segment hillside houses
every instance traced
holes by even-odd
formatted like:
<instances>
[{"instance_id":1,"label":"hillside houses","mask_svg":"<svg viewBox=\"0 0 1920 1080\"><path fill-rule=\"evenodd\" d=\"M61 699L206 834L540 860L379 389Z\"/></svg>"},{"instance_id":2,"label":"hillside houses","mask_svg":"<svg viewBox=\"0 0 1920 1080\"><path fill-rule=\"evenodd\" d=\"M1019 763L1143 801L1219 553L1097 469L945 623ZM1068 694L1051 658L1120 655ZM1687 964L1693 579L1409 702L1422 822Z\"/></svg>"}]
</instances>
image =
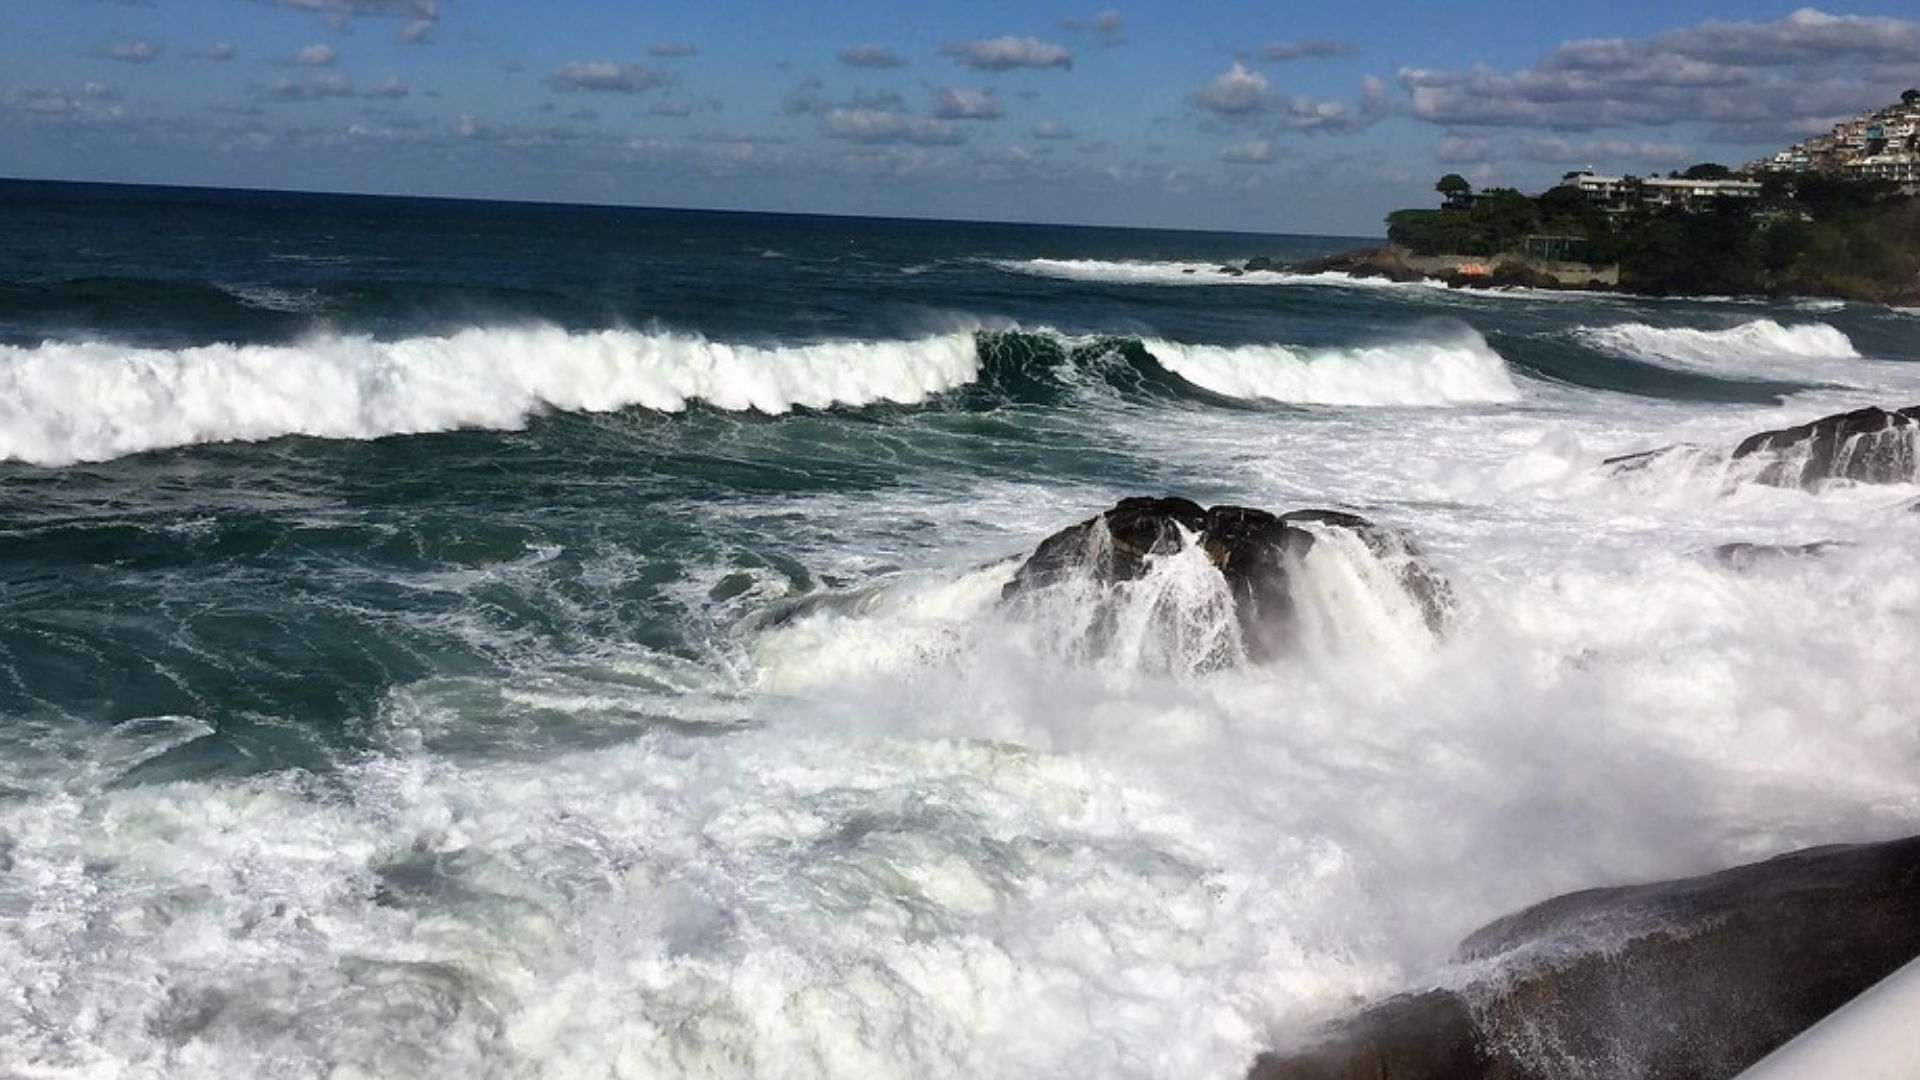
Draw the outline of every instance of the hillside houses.
<instances>
[{"instance_id":1,"label":"hillside houses","mask_svg":"<svg viewBox=\"0 0 1920 1080\"><path fill-rule=\"evenodd\" d=\"M1908 90L1898 104L1837 123L1829 133L1817 135L1747 166L1748 173L1814 172L1858 179L1880 180L1899 184L1907 194L1920 194L1920 91Z\"/></svg>"},{"instance_id":2,"label":"hillside houses","mask_svg":"<svg viewBox=\"0 0 1920 1080\"><path fill-rule=\"evenodd\" d=\"M1567 175L1559 186L1576 188L1608 213L1624 213L1639 207L1675 207L1693 209L1724 199L1746 200L1760 198L1762 184L1754 181L1726 178L1719 179L1647 178L1601 175L1587 170Z\"/></svg>"}]
</instances>

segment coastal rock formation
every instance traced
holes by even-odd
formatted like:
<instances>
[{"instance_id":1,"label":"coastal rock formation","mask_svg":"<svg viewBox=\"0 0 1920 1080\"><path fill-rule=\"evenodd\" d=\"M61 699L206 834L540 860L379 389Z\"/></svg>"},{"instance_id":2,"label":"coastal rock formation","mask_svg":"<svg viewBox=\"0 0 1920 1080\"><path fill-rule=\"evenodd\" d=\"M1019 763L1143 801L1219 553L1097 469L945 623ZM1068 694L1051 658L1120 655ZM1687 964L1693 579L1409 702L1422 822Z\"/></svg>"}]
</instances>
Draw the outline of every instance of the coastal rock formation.
<instances>
[{"instance_id":1,"label":"coastal rock formation","mask_svg":"<svg viewBox=\"0 0 1920 1080\"><path fill-rule=\"evenodd\" d=\"M1490 924L1464 941L1458 954L1479 976L1462 987L1397 996L1326 1029L1316 1044L1292 1053L1262 1055L1249 1080L1545 1080L1549 1078L1642 1078L1646 1080L1719 1080L1736 1074L1920 954L1920 840L1919 836L1890 842L1813 848L1702 877L1646 885L1590 890L1552 899Z\"/></svg>"},{"instance_id":2,"label":"coastal rock formation","mask_svg":"<svg viewBox=\"0 0 1920 1080\"><path fill-rule=\"evenodd\" d=\"M1403 536L1358 516L1333 510L1302 510L1281 514L1235 506L1204 508L1186 499L1137 497L1124 500L1101 515L1062 530L1042 542L1003 589L1003 603L1030 597L1073 579L1085 581L1106 592L1148 576L1154 558L1174 555L1195 544L1224 579L1247 658L1260 662L1286 654L1296 641L1295 579L1320 530L1340 531L1354 536L1419 609L1421 619L1432 633L1440 634L1453 607L1452 587Z\"/></svg>"},{"instance_id":3,"label":"coastal rock formation","mask_svg":"<svg viewBox=\"0 0 1920 1080\"><path fill-rule=\"evenodd\" d=\"M1743 571L1765 564L1816 557L1837 546L1845 546L1839 541L1816 541L1802 544L1768 544L1748 542L1734 542L1721 544L1712 548L1709 553L1714 560L1734 570Z\"/></svg>"},{"instance_id":4,"label":"coastal rock formation","mask_svg":"<svg viewBox=\"0 0 1920 1080\"><path fill-rule=\"evenodd\" d=\"M1846 413L1832 415L1795 427L1758 433L1742 441L1731 455L1736 461L1753 458L1766 460L1756 479L1777 486L1809 486L1825 480L1842 478L1864 483L1903 483L1916 479L1916 445L1920 443L1920 405L1892 411L1871 406Z\"/></svg>"},{"instance_id":5,"label":"coastal rock formation","mask_svg":"<svg viewBox=\"0 0 1920 1080\"><path fill-rule=\"evenodd\" d=\"M1758 483L1772 486L1814 488L1833 479L1872 484L1903 483L1920 480L1920 404L1892 411L1872 406L1824 417L1798 426L1757 433L1744 439L1730 453L1687 444L1607 458L1601 464L1617 476L1642 471L1662 462L1681 458L1715 466L1731 463L1728 481Z\"/></svg>"}]
</instances>

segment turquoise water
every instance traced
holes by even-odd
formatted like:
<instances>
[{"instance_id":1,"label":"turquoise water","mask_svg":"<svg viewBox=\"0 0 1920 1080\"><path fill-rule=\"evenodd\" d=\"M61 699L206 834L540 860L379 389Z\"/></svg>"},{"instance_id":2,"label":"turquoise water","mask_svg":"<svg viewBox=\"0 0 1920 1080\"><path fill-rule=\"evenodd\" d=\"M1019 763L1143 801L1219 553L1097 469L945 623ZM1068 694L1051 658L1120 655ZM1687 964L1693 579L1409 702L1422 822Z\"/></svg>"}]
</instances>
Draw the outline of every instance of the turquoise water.
<instances>
[{"instance_id":1,"label":"turquoise water","mask_svg":"<svg viewBox=\"0 0 1920 1080\"><path fill-rule=\"evenodd\" d=\"M1920 317L1869 305L1496 293L1215 271L1221 261L1326 254L1354 240L7 184L0 189L0 968L0 1057L32 1075L1056 1075L1237 1075L1255 1050L1362 995L1419 983L1478 921L1553 891L1910 826L1920 814L1905 664L1920 658L1911 486L1793 493L1740 485L1714 464L1622 481L1599 467L1605 456L1680 441L1711 447L1842 406L1920 401ZM1306 658L1275 667L1206 672L1165 651L1092 659L1058 648L1078 616L1015 624L992 603L1016 553L1126 494L1166 492L1212 502L1353 508L1415 535L1469 600L1460 638L1431 642L1333 576L1320 583L1329 611L1357 611ZM1698 556L1715 542L1845 540L1839 554L1743 574Z\"/></svg>"}]
</instances>

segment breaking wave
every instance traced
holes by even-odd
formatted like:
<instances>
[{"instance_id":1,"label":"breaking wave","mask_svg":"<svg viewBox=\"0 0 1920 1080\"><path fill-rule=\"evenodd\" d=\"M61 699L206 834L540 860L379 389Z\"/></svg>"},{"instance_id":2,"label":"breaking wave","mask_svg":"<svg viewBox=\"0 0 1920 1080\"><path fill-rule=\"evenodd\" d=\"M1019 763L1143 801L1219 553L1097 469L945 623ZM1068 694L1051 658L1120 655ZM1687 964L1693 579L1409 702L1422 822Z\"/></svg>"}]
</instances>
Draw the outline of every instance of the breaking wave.
<instances>
[{"instance_id":1,"label":"breaking wave","mask_svg":"<svg viewBox=\"0 0 1920 1080\"><path fill-rule=\"evenodd\" d=\"M1304 274L1279 271L1260 271L1236 274L1223 272L1219 263L1168 261L1118 261L1035 258L1026 260L997 260L993 264L1009 272L1081 282L1163 285L1324 285L1377 288L1448 288L1443 282L1397 283L1385 279L1359 278L1344 273L1330 272Z\"/></svg>"},{"instance_id":2,"label":"breaking wave","mask_svg":"<svg viewBox=\"0 0 1920 1080\"><path fill-rule=\"evenodd\" d=\"M1786 325L1765 318L1718 331L1679 327L1656 327L1638 322L1601 327L1580 327L1572 334L1587 345L1616 355L1696 369L1777 374L1783 361L1790 367L1810 361L1861 358L1850 339L1841 331L1822 322ZM1774 361L1763 373L1755 362Z\"/></svg>"},{"instance_id":3,"label":"breaking wave","mask_svg":"<svg viewBox=\"0 0 1920 1080\"><path fill-rule=\"evenodd\" d=\"M1304 404L1381 406L1511 402L1520 396L1503 358L1477 333L1464 328L1448 339L1348 348L1308 349L1284 346L1214 347L1150 340L1146 347L1172 372L1207 391L1231 397Z\"/></svg>"},{"instance_id":4,"label":"breaking wave","mask_svg":"<svg viewBox=\"0 0 1920 1080\"><path fill-rule=\"evenodd\" d=\"M292 435L359 440L470 428L516 430L539 412L682 411L695 401L723 410L780 414L797 409L919 404L964 388L963 407L1062 399L1098 382L1128 398L1183 399L1225 407L1260 402L1332 405L1431 405L1511 401L1519 396L1501 357L1469 329L1442 340L1316 350L1280 345L1209 346L1127 337L1071 337L1043 331L956 332L916 339L757 346L726 344L691 335L623 330L588 332L533 328L474 328L454 334L381 341L362 336L327 336L292 345L210 345L169 350L80 341L0 348L0 459L55 466L201 443L261 440Z\"/></svg>"},{"instance_id":5,"label":"breaking wave","mask_svg":"<svg viewBox=\"0 0 1920 1080\"><path fill-rule=\"evenodd\" d=\"M785 413L795 408L918 402L971 381L979 369L972 334L955 334L906 342L838 342L765 348L724 344L690 336L617 330L573 334L556 328L487 329L385 342L363 337L325 337L294 346L213 345L176 350L132 348L93 342L0 348L0 458L56 465L205 442L258 440L287 435L358 439L469 428L513 429L541 410L602 412L631 407L678 412L696 400L727 410Z\"/></svg>"}]
</instances>

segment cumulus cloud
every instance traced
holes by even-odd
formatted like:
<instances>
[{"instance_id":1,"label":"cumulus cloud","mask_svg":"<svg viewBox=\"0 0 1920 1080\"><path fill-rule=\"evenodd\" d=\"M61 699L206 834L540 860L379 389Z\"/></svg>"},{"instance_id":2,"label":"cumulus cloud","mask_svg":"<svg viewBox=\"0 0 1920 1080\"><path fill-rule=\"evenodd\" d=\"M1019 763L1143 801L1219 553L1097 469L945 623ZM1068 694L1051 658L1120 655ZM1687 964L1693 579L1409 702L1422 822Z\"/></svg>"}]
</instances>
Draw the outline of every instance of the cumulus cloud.
<instances>
[{"instance_id":1,"label":"cumulus cloud","mask_svg":"<svg viewBox=\"0 0 1920 1080\"><path fill-rule=\"evenodd\" d=\"M1282 130L1344 134L1360 131L1382 119L1390 109L1384 82L1371 74L1363 79L1360 97L1355 102L1325 101L1305 96L1274 93L1267 77L1235 61L1229 69L1192 92L1189 97L1194 104L1222 118L1238 122L1257 122Z\"/></svg>"},{"instance_id":2,"label":"cumulus cloud","mask_svg":"<svg viewBox=\"0 0 1920 1080\"><path fill-rule=\"evenodd\" d=\"M343 76L333 73L324 73L300 80L281 80L272 85L252 88L253 96L262 101L280 103L296 103L338 99L395 100L409 97L412 89L405 80L397 76L392 76L375 85L363 88Z\"/></svg>"},{"instance_id":3,"label":"cumulus cloud","mask_svg":"<svg viewBox=\"0 0 1920 1080\"><path fill-rule=\"evenodd\" d=\"M903 112L877 108L837 107L830 109L821 119L820 132L829 138L873 145L903 143L923 146L956 145L965 139L952 123L943 119L914 117Z\"/></svg>"},{"instance_id":4,"label":"cumulus cloud","mask_svg":"<svg viewBox=\"0 0 1920 1080\"><path fill-rule=\"evenodd\" d=\"M9 86L0 89L0 109L20 113L32 118L52 120L111 122L124 117L124 92L101 83L88 82L76 89Z\"/></svg>"},{"instance_id":5,"label":"cumulus cloud","mask_svg":"<svg viewBox=\"0 0 1920 1080\"><path fill-rule=\"evenodd\" d=\"M959 119L982 120L995 119L1005 115L1005 109L995 98L993 90L984 88L939 87L933 91L932 115L944 119Z\"/></svg>"},{"instance_id":6,"label":"cumulus cloud","mask_svg":"<svg viewBox=\"0 0 1920 1080\"><path fill-rule=\"evenodd\" d=\"M95 49L94 55L106 59L132 63L148 63L157 58L161 52L158 44L150 39L139 38L113 41L103 44Z\"/></svg>"},{"instance_id":7,"label":"cumulus cloud","mask_svg":"<svg viewBox=\"0 0 1920 1080\"><path fill-rule=\"evenodd\" d=\"M1244 116L1262 111L1267 105L1271 87L1267 78L1236 61L1229 69L1192 92L1190 99L1193 103L1218 114L1229 116Z\"/></svg>"},{"instance_id":8,"label":"cumulus cloud","mask_svg":"<svg viewBox=\"0 0 1920 1080\"><path fill-rule=\"evenodd\" d=\"M396 39L404 44L419 45L428 44L431 40L431 33L435 25L434 20L421 18L409 21L396 31Z\"/></svg>"},{"instance_id":9,"label":"cumulus cloud","mask_svg":"<svg viewBox=\"0 0 1920 1080\"><path fill-rule=\"evenodd\" d=\"M940 52L964 66L978 70L1004 71L1022 68L1053 68L1072 69L1072 57L1065 47L1030 37L1007 36L975 41L950 41L940 46Z\"/></svg>"},{"instance_id":10,"label":"cumulus cloud","mask_svg":"<svg viewBox=\"0 0 1920 1080\"><path fill-rule=\"evenodd\" d=\"M880 45L868 43L862 43L845 47L839 51L838 57L841 63L849 67L864 69L887 69L903 67L907 62L903 57Z\"/></svg>"},{"instance_id":11,"label":"cumulus cloud","mask_svg":"<svg viewBox=\"0 0 1920 1080\"><path fill-rule=\"evenodd\" d=\"M223 63L234 59L238 53L237 47L230 42L216 42L197 55L209 60Z\"/></svg>"},{"instance_id":12,"label":"cumulus cloud","mask_svg":"<svg viewBox=\"0 0 1920 1080\"><path fill-rule=\"evenodd\" d=\"M1509 72L1483 67L1469 70L1401 69L1398 80L1411 96L1411 112L1419 119L1451 126L1520 126L1562 131L1704 122L1721 125L1723 133L1801 129L1887 101L1913 82L1912 72L1920 65L1920 21L1887 16L1834 15L1808 7L1771 21L1712 20L1639 39L1596 39L1565 42L1533 66Z\"/></svg>"},{"instance_id":13,"label":"cumulus cloud","mask_svg":"<svg viewBox=\"0 0 1920 1080\"><path fill-rule=\"evenodd\" d=\"M546 76L544 80L549 87L560 92L639 93L673 84L678 79L672 72L656 69L640 63L601 60L570 62Z\"/></svg>"},{"instance_id":14,"label":"cumulus cloud","mask_svg":"<svg viewBox=\"0 0 1920 1080\"><path fill-rule=\"evenodd\" d=\"M1232 164L1270 164L1280 156L1279 151L1272 139L1258 139L1233 145L1222 150L1218 155L1220 161Z\"/></svg>"},{"instance_id":15,"label":"cumulus cloud","mask_svg":"<svg viewBox=\"0 0 1920 1080\"><path fill-rule=\"evenodd\" d=\"M658 42L648 46L647 51L648 55L659 58L682 58L696 55L698 50L695 44L687 42Z\"/></svg>"},{"instance_id":16,"label":"cumulus cloud","mask_svg":"<svg viewBox=\"0 0 1920 1080\"><path fill-rule=\"evenodd\" d=\"M337 58L336 51L329 45L316 43L303 47L294 55L294 62L299 65L313 67L334 65Z\"/></svg>"},{"instance_id":17,"label":"cumulus cloud","mask_svg":"<svg viewBox=\"0 0 1920 1080\"><path fill-rule=\"evenodd\" d=\"M1070 129L1052 121L1041 121L1034 125L1031 132L1033 138L1046 141L1065 141L1077 138L1077 133Z\"/></svg>"}]
</instances>

